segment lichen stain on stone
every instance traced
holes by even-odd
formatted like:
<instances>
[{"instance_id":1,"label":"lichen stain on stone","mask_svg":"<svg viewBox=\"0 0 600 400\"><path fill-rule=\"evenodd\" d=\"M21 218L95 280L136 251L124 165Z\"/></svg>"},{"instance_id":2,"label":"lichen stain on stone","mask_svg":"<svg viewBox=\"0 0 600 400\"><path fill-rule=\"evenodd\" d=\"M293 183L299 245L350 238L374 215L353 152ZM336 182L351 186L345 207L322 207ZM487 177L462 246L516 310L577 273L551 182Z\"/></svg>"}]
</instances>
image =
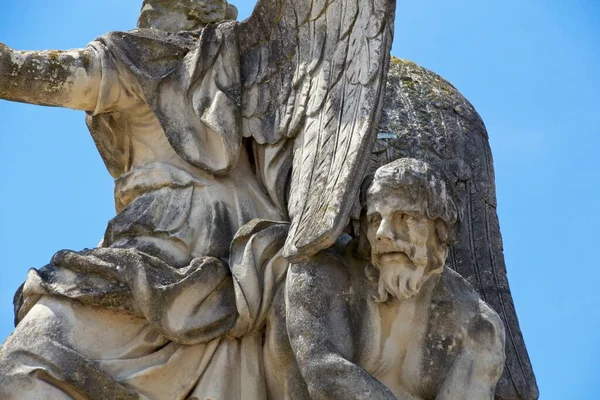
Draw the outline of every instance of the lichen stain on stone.
<instances>
[{"instance_id":1,"label":"lichen stain on stone","mask_svg":"<svg viewBox=\"0 0 600 400\"><path fill-rule=\"evenodd\" d=\"M12 52L8 54L10 54L10 58L12 66L18 68L16 69L20 69L23 65L26 62L27 58L24 53L18 52Z\"/></svg>"},{"instance_id":2,"label":"lichen stain on stone","mask_svg":"<svg viewBox=\"0 0 600 400\"><path fill-rule=\"evenodd\" d=\"M48 56L49 57L51 61L58 61L59 57L61 52L60 51L52 50L47 52Z\"/></svg>"},{"instance_id":3,"label":"lichen stain on stone","mask_svg":"<svg viewBox=\"0 0 600 400\"><path fill-rule=\"evenodd\" d=\"M402 82L402 83L412 89L415 89L415 82L412 78L408 77L402 77L400 78Z\"/></svg>"},{"instance_id":4,"label":"lichen stain on stone","mask_svg":"<svg viewBox=\"0 0 600 400\"><path fill-rule=\"evenodd\" d=\"M83 60L84 64L86 67L90 65L91 63L91 57L89 52L85 52L81 54L81 56Z\"/></svg>"}]
</instances>

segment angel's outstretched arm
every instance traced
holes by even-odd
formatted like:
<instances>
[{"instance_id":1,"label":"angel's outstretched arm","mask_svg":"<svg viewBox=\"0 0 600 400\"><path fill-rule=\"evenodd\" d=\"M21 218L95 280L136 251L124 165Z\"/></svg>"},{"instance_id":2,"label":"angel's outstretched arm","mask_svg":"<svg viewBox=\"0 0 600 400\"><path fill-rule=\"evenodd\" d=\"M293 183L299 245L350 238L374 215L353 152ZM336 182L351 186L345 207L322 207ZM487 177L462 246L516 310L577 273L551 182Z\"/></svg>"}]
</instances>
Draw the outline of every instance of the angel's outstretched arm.
<instances>
[{"instance_id":1,"label":"angel's outstretched arm","mask_svg":"<svg viewBox=\"0 0 600 400\"><path fill-rule=\"evenodd\" d=\"M93 48L78 49L65 51L19 51L9 48L0 42L0 99L50 106L57 106L89 111L94 110L98 96L102 75L101 61Z\"/></svg>"}]
</instances>

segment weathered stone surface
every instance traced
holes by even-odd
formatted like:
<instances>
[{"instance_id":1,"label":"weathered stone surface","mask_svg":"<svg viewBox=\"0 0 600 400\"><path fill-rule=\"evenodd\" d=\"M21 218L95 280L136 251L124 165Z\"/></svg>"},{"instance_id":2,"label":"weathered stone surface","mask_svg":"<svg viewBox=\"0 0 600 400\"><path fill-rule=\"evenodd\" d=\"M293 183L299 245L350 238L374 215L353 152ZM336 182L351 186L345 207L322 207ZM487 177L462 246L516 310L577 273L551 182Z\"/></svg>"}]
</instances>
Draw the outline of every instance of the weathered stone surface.
<instances>
[{"instance_id":1,"label":"weathered stone surface","mask_svg":"<svg viewBox=\"0 0 600 400\"><path fill-rule=\"evenodd\" d=\"M413 157L424 160L443 172L457 198L460 218L457 227L457 243L451 247L447 265L462 275L491 307L499 313L506 326L506 365L504 374L498 386L497 395L498 399L535 399L539 396L537 386L520 328L509 287L496 208L496 197L492 156L484 123L472 105L448 82L436 74L421 67L410 61L392 58L387 84L383 117L380 126L380 136L376 144L371 169L401 157Z\"/></svg>"},{"instance_id":2,"label":"weathered stone surface","mask_svg":"<svg viewBox=\"0 0 600 400\"><path fill-rule=\"evenodd\" d=\"M414 159L400 159L378 169L371 184L366 189L366 201L361 222L362 239L370 247L357 259L352 246L329 249L306 263L291 265L285 287L285 312L276 306L267 334L279 335L275 351L282 359L273 363L282 388L294 388L278 397L345 399L492 399L504 365L504 328L498 314L482 301L473 288L455 272L449 269L443 272L456 214L454 202L446 193L444 181L425 163ZM289 361L288 353L293 354L294 363Z\"/></svg>"},{"instance_id":3,"label":"weathered stone surface","mask_svg":"<svg viewBox=\"0 0 600 400\"><path fill-rule=\"evenodd\" d=\"M134 392L150 398L264 398L260 332L271 301L268 294L287 271L287 262L272 262L270 249L283 249L288 260L308 258L333 243L345 227L376 136L392 38L395 1L328 2L261 0L252 16L244 22L222 21L235 16L235 10L222 0L179 1L145 0L136 31L108 33L92 42L88 48L66 52L22 52L0 46L0 95L8 100L67 107L87 111L87 124L109 172L115 177L116 217L110 221L100 249L59 253L47 267L31 272L16 300L18 328L4 347L0 371L4 398L82 397L103 398L102 390L124 393ZM260 231L237 254L233 246L251 223L264 219L292 224L285 234L263 237ZM33 331L47 335L62 326L53 336L54 350L62 348L72 357L58 357L55 350L32 361L23 353ZM120 336L97 342L108 351L97 353L85 334L87 325L96 335L102 320L119 327ZM87 372L75 379L69 365L79 360L91 365ZM253 273L236 265L250 265L264 256L269 258ZM178 370L186 371L170 379L156 379L166 371L176 375ZM125 311L132 319L130 327L118 316Z\"/></svg>"},{"instance_id":4,"label":"weathered stone surface","mask_svg":"<svg viewBox=\"0 0 600 400\"><path fill-rule=\"evenodd\" d=\"M504 319L507 335L505 375L495 394L502 399L538 397L508 288L495 207L493 172L485 128L474 109L449 83L411 63L395 59L385 92L395 6L394 0L316 2L308 0L260 0L248 21L234 22L237 11L224 0L144 0L137 31L108 33L81 50L20 52L0 44L0 98L86 110L88 127L109 172L115 177L116 217L109 222L102 244L94 250L58 252L47 267L32 271L15 298L17 328L0 350L0 395L3 399L72 398L156 399L387 398L492 399L504 362ZM450 248L457 219L457 242ZM365 195L361 207L358 194L362 186ZM363 182L369 168L377 173Z\"/></svg>"}]
</instances>

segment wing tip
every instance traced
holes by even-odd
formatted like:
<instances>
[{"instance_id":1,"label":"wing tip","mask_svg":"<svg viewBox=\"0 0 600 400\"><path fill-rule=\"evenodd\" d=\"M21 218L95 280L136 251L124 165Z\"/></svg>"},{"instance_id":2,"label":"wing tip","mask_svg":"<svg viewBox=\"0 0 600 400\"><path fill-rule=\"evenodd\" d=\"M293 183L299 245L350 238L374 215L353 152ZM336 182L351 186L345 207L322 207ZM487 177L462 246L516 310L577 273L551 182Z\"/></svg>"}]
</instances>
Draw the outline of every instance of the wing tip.
<instances>
[{"instance_id":1,"label":"wing tip","mask_svg":"<svg viewBox=\"0 0 600 400\"><path fill-rule=\"evenodd\" d=\"M539 390L535 378L524 380L526 381L517 382L507 377L503 376L502 380L497 384L494 400L539 400Z\"/></svg>"},{"instance_id":2,"label":"wing tip","mask_svg":"<svg viewBox=\"0 0 600 400\"><path fill-rule=\"evenodd\" d=\"M298 263L306 261L319 252L332 246L339 235L332 234L332 230L330 229L307 241L303 235L297 236L291 233L289 235L284 246L283 255L284 258L291 263ZM300 242L304 242L304 245L299 245Z\"/></svg>"}]
</instances>

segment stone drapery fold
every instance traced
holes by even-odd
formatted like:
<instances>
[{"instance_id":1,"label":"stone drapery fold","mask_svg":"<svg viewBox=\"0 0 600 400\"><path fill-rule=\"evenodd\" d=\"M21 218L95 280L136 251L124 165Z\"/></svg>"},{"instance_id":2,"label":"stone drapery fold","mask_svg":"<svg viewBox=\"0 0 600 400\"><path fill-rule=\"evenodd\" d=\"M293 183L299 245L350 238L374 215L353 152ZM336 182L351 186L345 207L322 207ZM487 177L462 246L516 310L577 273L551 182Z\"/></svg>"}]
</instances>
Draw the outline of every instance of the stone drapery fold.
<instances>
[{"instance_id":1,"label":"stone drapery fold","mask_svg":"<svg viewBox=\"0 0 600 400\"><path fill-rule=\"evenodd\" d=\"M74 302L87 310L99 307L131 315L137 321L144 321L143 337L131 339L131 347L125 354L142 354L135 346L142 346L145 350L142 356L102 360L94 360L102 371L102 386L106 387L106 373L114 380L115 390L131 389L148 399L194 398L267 399L263 350L263 336L266 319L279 285L285 281L288 265L281 253L290 224L263 220L253 220L238 231L232 243L229 264L212 257L197 257L185 268L174 268L157 258L133 249L99 248L81 252L63 251L56 254L49 265L39 270L30 270L27 280L16 297L16 320L22 320L40 300L49 297ZM58 361L49 359L47 363L55 371L68 374L69 368ZM163 381L167 375L170 385L158 385L156 381ZM90 398L101 397L101 393L89 393ZM148 333L153 331L159 334L158 338ZM84 394L90 389L80 388ZM148 337L154 337L153 342L148 342Z\"/></svg>"},{"instance_id":2,"label":"stone drapery fold","mask_svg":"<svg viewBox=\"0 0 600 400\"><path fill-rule=\"evenodd\" d=\"M151 108L161 124L170 144L179 156L192 165L212 174L224 175L237 163L242 141L240 108L241 100L241 81L239 69L239 55L235 22L209 26L197 32L170 33L149 29L143 29L126 32L110 32L89 44L101 56L103 77L100 92L99 105L111 87L107 82L112 80L116 70L120 79L132 80L131 85ZM128 128L128 113L102 111L88 114L87 123L96 145L110 173L115 178L128 171L130 154L127 140Z\"/></svg>"}]
</instances>

